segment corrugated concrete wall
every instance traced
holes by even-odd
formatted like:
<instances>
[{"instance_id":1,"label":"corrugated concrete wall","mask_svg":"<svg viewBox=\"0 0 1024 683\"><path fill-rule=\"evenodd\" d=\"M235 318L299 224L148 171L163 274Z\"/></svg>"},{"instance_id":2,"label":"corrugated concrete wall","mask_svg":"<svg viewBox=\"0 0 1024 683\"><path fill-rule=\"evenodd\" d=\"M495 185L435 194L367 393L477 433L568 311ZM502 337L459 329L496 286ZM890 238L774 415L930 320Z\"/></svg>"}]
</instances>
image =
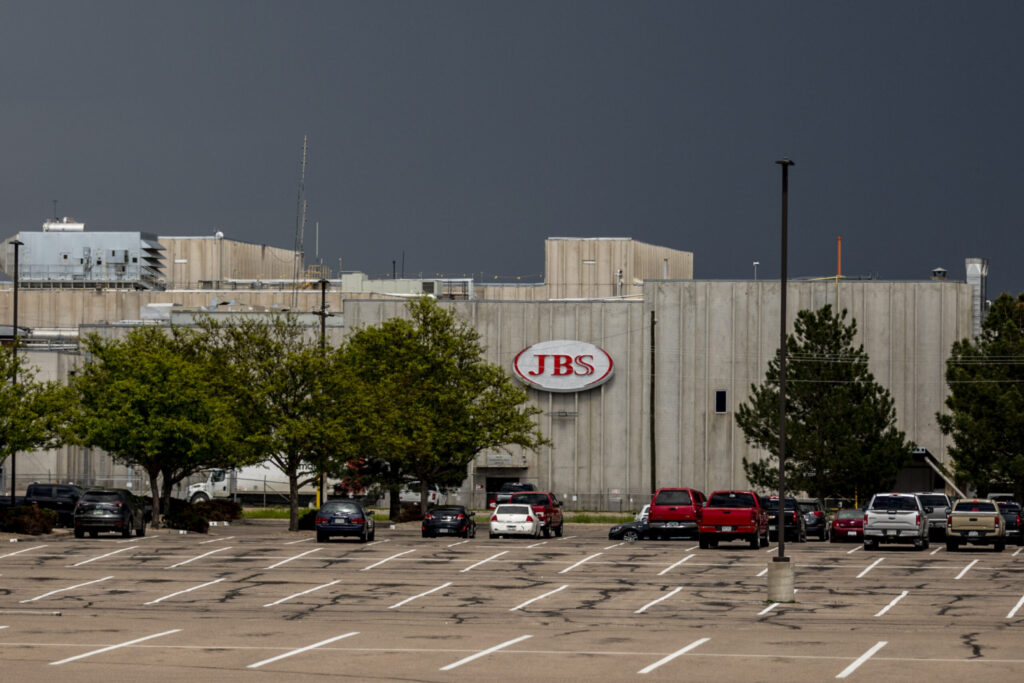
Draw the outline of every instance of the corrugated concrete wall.
<instances>
[{"instance_id":1,"label":"corrugated concrete wall","mask_svg":"<svg viewBox=\"0 0 1024 683\"><path fill-rule=\"evenodd\" d=\"M638 294L642 291L637 282L654 278L690 279L693 274L693 253L643 243L627 238L548 238L545 243L545 281L548 287L547 299L611 297ZM620 287L618 270L622 270Z\"/></svg>"},{"instance_id":2,"label":"corrugated concrete wall","mask_svg":"<svg viewBox=\"0 0 1024 683\"><path fill-rule=\"evenodd\" d=\"M165 272L168 288L193 288L203 281L219 281L231 279L289 279L293 277L294 259L294 250L213 237L170 237L160 236L159 241L165 248Z\"/></svg>"}]
</instances>

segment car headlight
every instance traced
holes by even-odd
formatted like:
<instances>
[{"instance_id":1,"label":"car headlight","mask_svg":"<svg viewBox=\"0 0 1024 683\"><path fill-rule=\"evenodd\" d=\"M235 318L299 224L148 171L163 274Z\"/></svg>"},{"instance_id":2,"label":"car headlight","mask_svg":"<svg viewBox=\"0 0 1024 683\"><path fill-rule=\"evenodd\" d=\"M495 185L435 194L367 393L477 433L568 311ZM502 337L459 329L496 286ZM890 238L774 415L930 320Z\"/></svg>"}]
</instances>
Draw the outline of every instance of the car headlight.
<instances>
[{"instance_id":1,"label":"car headlight","mask_svg":"<svg viewBox=\"0 0 1024 683\"><path fill-rule=\"evenodd\" d=\"M623 527L621 525L619 526L614 526L610 531L613 533L620 531Z\"/></svg>"}]
</instances>

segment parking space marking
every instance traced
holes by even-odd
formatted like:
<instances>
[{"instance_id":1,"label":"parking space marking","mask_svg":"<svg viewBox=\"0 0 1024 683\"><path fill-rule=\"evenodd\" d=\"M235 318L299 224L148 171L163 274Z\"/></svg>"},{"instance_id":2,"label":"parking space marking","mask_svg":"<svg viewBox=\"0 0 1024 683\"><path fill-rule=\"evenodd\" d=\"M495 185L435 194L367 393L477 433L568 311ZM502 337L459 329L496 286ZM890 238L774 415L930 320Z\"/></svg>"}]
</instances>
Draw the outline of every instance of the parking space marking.
<instances>
[{"instance_id":1,"label":"parking space marking","mask_svg":"<svg viewBox=\"0 0 1024 683\"><path fill-rule=\"evenodd\" d=\"M684 552L690 552L699 548L699 544L698 546L693 546L684 550Z\"/></svg>"},{"instance_id":2,"label":"parking space marking","mask_svg":"<svg viewBox=\"0 0 1024 683\"><path fill-rule=\"evenodd\" d=\"M154 634L122 643L106 647L78 655L54 662L50 662L50 665L60 665L88 657L125 647L156 638L179 632L182 629L174 629L160 633Z\"/></svg>"},{"instance_id":3,"label":"parking space marking","mask_svg":"<svg viewBox=\"0 0 1024 683\"><path fill-rule=\"evenodd\" d=\"M929 555L934 555L943 550L943 546L937 546L934 550L929 553Z\"/></svg>"},{"instance_id":4,"label":"parking space marking","mask_svg":"<svg viewBox=\"0 0 1024 683\"><path fill-rule=\"evenodd\" d=\"M978 563L979 559L975 559L968 564L955 578L955 580L961 579L973 566Z\"/></svg>"},{"instance_id":5,"label":"parking space marking","mask_svg":"<svg viewBox=\"0 0 1024 683\"><path fill-rule=\"evenodd\" d=\"M322 548L318 547L295 556L291 557L269 566L265 569L273 569L292 561L313 553L322 550Z\"/></svg>"},{"instance_id":6,"label":"parking space marking","mask_svg":"<svg viewBox=\"0 0 1024 683\"><path fill-rule=\"evenodd\" d=\"M149 540L152 540L156 537L151 535L143 537L136 536L132 538L115 541L116 544L121 544L137 542L141 542Z\"/></svg>"},{"instance_id":7,"label":"parking space marking","mask_svg":"<svg viewBox=\"0 0 1024 683\"><path fill-rule=\"evenodd\" d=\"M610 546L604 547L603 550L609 550L626 544L622 542L620 543L614 544Z\"/></svg>"},{"instance_id":8,"label":"parking space marking","mask_svg":"<svg viewBox=\"0 0 1024 683\"><path fill-rule=\"evenodd\" d=\"M476 563L460 571L460 573L468 572L470 570L497 558L507 553L509 551L502 551L486 559Z\"/></svg>"},{"instance_id":9,"label":"parking space marking","mask_svg":"<svg viewBox=\"0 0 1024 683\"><path fill-rule=\"evenodd\" d=\"M189 588L184 590L178 591L154 600L144 603L144 605L153 605L173 597L209 586L225 580L223 577L215 580Z\"/></svg>"},{"instance_id":10,"label":"parking space marking","mask_svg":"<svg viewBox=\"0 0 1024 683\"><path fill-rule=\"evenodd\" d=\"M206 557L213 554L231 549L231 545L226 547L217 549L175 564L166 567L167 569L171 569L182 566Z\"/></svg>"},{"instance_id":11,"label":"parking space marking","mask_svg":"<svg viewBox=\"0 0 1024 683\"><path fill-rule=\"evenodd\" d=\"M658 573L658 576L664 575L673 569L691 559L696 555L691 554L680 560L662 571Z\"/></svg>"},{"instance_id":12,"label":"parking space marking","mask_svg":"<svg viewBox=\"0 0 1024 683\"><path fill-rule=\"evenodd\" d=\"M648 603L633 613L639 614L644 612L650 607L663 601L671 597L682 590L682 587L678 587L673 590L667 594L653 601Z\"/></svg>"},{"instance_id":13,"label":"parking space marking","mask_svg":"<svg viewBox=\"0 0 1024 683\"><path fill-rule=\"evenodd\" d=\"M836 678L846 678L883 647L887 644L887 641L880 641L871 648L837 675Z\"/></svg>"},{"instance_id":14,"label":"parking space marking","mask_svg":"<svg viewBox=\"0 0 1024 683\"><path fill-rule=\"evenodd\" d=\"M247 668L257 668L270 663L315 649L339 640L353 636L360 632L351 632L345 634L324 640L305 647L296 649L256 663L248 665Z\"/></svg>"},{"instance_id":15,"label":"parking space marking","mask_svg":"<svg viewBox=\"0 0 1024 683\"><path fill-rule=\"evenodd\" d=\"M108 576L98 579L82 583L72 586L51 591L30 599L20 600L19 603L26 603L36 601L58 593L65 592L84 586L97 583L111 579L114 576Z\"/></svg>"},{"instance_id":16,"label":"parking space marking","mask_svg":"<svg viewBox=\"0 0 1024 683\"><path fill-rule=\"evenodd\" d=\"M34 550L39 548L44 547L41 543L40 545L31 546L23 549L2 555L0 555L0 559L16 555Z\"/></svg>"},{"instance_id":17,"label":"parking space marking","mask_svg":"<svg viewBox=\"0 0 1024 683\"><path fill-rule=\"evenodd\" d=\"M340 580L335 580L328 583L305 590L278 600L274 602L263 605L263 607L271 607L292 599L315 591L333 585L340 583Z\"/></svg>"},{"instance_id":18,"label":"parking space marking","mask_svg":"<svg viewBox=\"0 0 1024 683\"><path fill-rule=\"evenodd\" d=\"M1020 548L1019 548L1010 556L1015 557L1022 552L1023 549L1024 551L1024 547Z\"/></svg>"},{"instance_id":19,"label":"parking space marking","mask_svg":"<svg viewBox=\"0 0 1024 683\"><path fill-rule=\"evenodd\" d=\"M533 603L563 590L568 587L568 584L561 586L558 588L526 601L514 607L509 609L509 611L517 611Z\"/></svg>"},{"instance_id":20,"label":"parking space marking","mask_svg":"<svg viewBox=\"0 0 1024 683\"><path fill-rule=\"evenodd\" d=\"M697 640L648 666L638 671L639 674L646 674L684 654L709 641L711 639L706 637Z\"/></svg>"},{"instance_id":21,"label":"parking space marking","mask_svg":"<svg viewBox=\"0 0 1024 683\"><path fill-rule=\"evenodd\" d=\"M300 543L309 542L313 540L313 537L306 537L308 538L303 538L285 543L285 545L291 545Z\"/></svg>"},{"instance_id":22,"label":"parking space marking","mask_svg":"<svg viewBox=\"0 0 1024 683\"><path fill-rule=\"evenodd\" d=\"M410 602L416 599L443 589L451 585L454 583L450 581L437 587L408 598L388 607L388 609L394 609Z\"/></svg>"},{"instance_id":23,"label":"parking space marking","mask_svg":"<svg viewBox=\"0 0 1024 683\"><path fill-rule=\"evenodd\" d=\"M545 544L549 541L540 541L542 542L535 543L527 546L527 548L532 548L540 546Z\"/></svg>"},{"instance_id":24,"label":"parking space marking","mask_svg":"<svg viewBox=\"0 0 1024 683\"><path fill-rule=\"evenodd\" d=\"M412 549L398 553L376 563L364 568L359 571L367 571L374 568L384 564L392 559L402 556L415 551L415 549Z\"/></svg>"},{"instance_id":25,"label":"parking space marking","mask_svg":"<svg viewBox=\"0 0 1024 683\"><path fill-rule=\"evenodd\" d=\"M757 577L761 577L766 575L768 571L768 567L766 567L760 571L756 576Z\"/></svg>"},{"instance_id":26,"label":"parking space marking","mask_svg":"<svg viewBox=\"0 0 1024 683\"><path fill-rule=\"evenodd\" d=\"M383 539L380 541L376 541L370 542L366 544L366 547L370 547L379 544L390 542L391 539Z\"/></svg>"},{"instance_id":27,"label":"parking space marking","mask_svg":"<svg viewBox=\"0 0 1024 683\"><path fill-rule=\"evenodd\" d=\"M447 545L446 547L452 547L464 544L469 542L469 539L465 539L467 540L459 541L459 542Z\"/></svg>"},{"instance_id":28,"label":"parking space marking","mask_svg":"<svg viewBox=\"0 0 1024 683\"><path fill-rule=\"evenodd\" d=\"M862 550L863 546L861 545L857 545L845 554L851 554L859 550Z\"/></svg>"},{"instance_id":29,"label":"parking space marking","mask_svg":"<svg viewBox=\"0 0 1024 683\"><path fill-rule=\"evenodd\" d=\"M447 671L480 658L530 638L533 635L524 635L484 650L473 655L467 657L445 666L440 669L442 671Z\"/></svg>"},{"instance_id":30,"label":"parking space marking","mask_svg":"<svg viewBox=\"0 0 1024 683\"><path fill-rule=\"evenodd\" d=\"M775 602L770 605L757 614L757 616L762 616L773 610L781 604L783 604L779 602ZM794 589L794 594L798 592L799 589Z\"/></svg>"},{"instance_id":31,"label":"parking space marking","mask_svg":"<svg viewBox=\"0 0 1024 683\"><path fill-rule=\"evenodd\" d=\"M1016 604L1014 608L1008 613L1006 618L1013 618L1017 612L1024 604L1024 597L1022 597Z\"/></svg>"},{"instance_id":32,"label":"parking space marking","mask_svg":"<svg viewBox=\"0 0 1024 683\"><path fill-rule=\"evenodd\" d=\"M236 537L234 536L227 536L229 537L217 538L201 542L198 544L206 544L221 541L228 540Z\"/></svg>"},{"instance_id":33,"label":"parking space marking","mask_svg":"<svg viewBox=\"0 0 1024 683\"><path fill-rule=\"evenodd\" d=\"M590 560L599 556L603 553L599 552L585 558L566 568L558 572L560 574L566 573Z\"/></svg>"},{"instance_id":34,"label":"parking space marking","mask_svg":"<svg viewBox=\"0 0 1024 683\"><path fill-rule=\"evenodd\" d=\"M902 593L894 599L886 606L873 616L877 617L881 617L886 613L893 607L901 600L908 595L908 591L902 591Z\"/></svg>"},{"instance_id":35,"label":"parking space marking","mask_svg":"<svg viewBox=\"0 0 1024 683\"><path fill-rule=\"evenodd\" d=\"M871 570L885 559L883 556L877 559L870 565L856 576L856 578L861 578L867 574Z\"/></svg>"},{"instance_id":36,"label":"parking space marking","mask_svg":"<svg viewBox=\"0 0 1024 683\"><path fill-rule=\"evenodd\" d=\"M71 565L72 567L76 567L80 566L123 552L136 548L138 546L130 546L125 548L114 551Z\"/></svg>"}]
</instances>

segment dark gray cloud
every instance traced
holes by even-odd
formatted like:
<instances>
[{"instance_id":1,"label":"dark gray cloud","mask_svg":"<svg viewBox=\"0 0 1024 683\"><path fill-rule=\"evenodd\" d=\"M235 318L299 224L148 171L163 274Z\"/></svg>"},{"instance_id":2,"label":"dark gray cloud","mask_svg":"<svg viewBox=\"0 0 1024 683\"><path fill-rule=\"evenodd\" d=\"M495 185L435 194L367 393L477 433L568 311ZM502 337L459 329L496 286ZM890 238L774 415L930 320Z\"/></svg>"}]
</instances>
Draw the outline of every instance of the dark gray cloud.
<instances>
[{"instance_id":1,"label":"dark gray cloud","mask_svg":"<svg viewBox=\"0 0 1024 683\"><path fill-rule=\"evenodd\" d=\"M791 156L790 275L813 276L835 273L837 235L843 235L843 273L918 280L940 265L962 279L964 256L989 258L991 291L1022 291L1022 109L1024 5L1007 2L734 2L244 2L0 2L0 233L37 228L56 209L97 229L140 229L165 234L206 234L222 229L231 238L292 246L302 135L309 135L307 252L312 260L316 222L324 261L373 274L390 273L393 259L410 275L538 276L543 269L543 239L548 236L625 236L695 252L696 277L748 278L757 259L761 278L778 277L780 174L775 159Z\"/></svg>"}]
</instances>

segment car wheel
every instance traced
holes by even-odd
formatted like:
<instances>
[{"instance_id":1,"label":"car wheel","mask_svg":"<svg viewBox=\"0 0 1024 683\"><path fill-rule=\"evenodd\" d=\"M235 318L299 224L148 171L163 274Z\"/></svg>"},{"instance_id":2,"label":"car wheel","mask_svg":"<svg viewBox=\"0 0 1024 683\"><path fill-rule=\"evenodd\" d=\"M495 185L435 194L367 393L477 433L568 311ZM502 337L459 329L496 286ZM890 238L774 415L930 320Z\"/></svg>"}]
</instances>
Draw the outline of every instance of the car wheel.
<instances>
[{"instance_id":1,"label":"car wheel","mask_svg":"<svg viewBox=\"0 0 1024 683\"><path fill-rule=\"evenodd\" d=\"M563 536L564 528L564 520L555 530L555 536L557 537L561 537Z\"/></svg>"},{"instance_id":2,"label":"car wheel","mask_svg":"<svg viewBox=\"0 0 1024 683\"><path fill-rule=\"evenodd\" d=\"M760 546L760 535L756 532L749 538L749 548L757 550Z\"/></svg>"},{"instance_id":3,"label":"car wheel","mask_svg":"<svg viewBox=\"0 0 1024 683\"><path fill-rule=\"evenodd\" d=\"M89 531L90 538L94 538L98 537L98 531L93 530Z\"/></svg>"},{"instance_id":4,"label":"car wheel","mask_svg":"<svg viewBox=\"0 0 1024 683\"><path fill-rule=\"evenodd\" d=\"M366 543L368 539L368 535L366 530L364 526L364 530L360 533L359 538L359 542L362 543Z\"/></svg>"},{"instance_id":5,"label":"car wheel","mask_svg":"<svg viewBox=\"0 0 1024 683\"><path fill-rule=\"evenodd\" d=\"M838 542L838 538L833 534L832 536L831 534L829 539L831 543L836 543Z\"/></svg>"},{"instance_id":6,"label":"car wheel","mask_svg":"<svg viewBox=\"0 0 1024 683\"><path fill-rule=\"evenodd\" d=\"M328 541L329 537L326 533L317 530L316 539L318 543L323 543Z\"/></svg>"},{"instance_id":7,"label":"car wheel","mask_svg":"<svg viewBox=\"0 0 1024 683\"><path fill-rule=\"evenodd\" d=\"M913 539L913 546L915 550L923 550L927 547L927 543L926 539L918 538Z\"/></svg>"},{"instance_id":8,"label":"car wheel","mask_svg":"<svg viewBox=\"0 0 1024 683\"><path fill-rule=\"evenodd\" d=\"M954 552L958 550L958 544L956 541L948 540L946 542L946 549L950 552Z\"/></svg>"},{"instance_id":9,"label":"car wheel","mask_svg":"<svg viewBox=\"0 0 1024 683\"><path fill-rule=\"evenodd\" d=\"M624 541L632 543L639 539L639 535L636 530L631 529L624 532L622 538Z\"/></svg>"},{"instance_id":10,"label":"car wheel","mask_svg":"<svg viewBox=\"0 0 1024 683\"><path fill-rule=\"evenodd\" d=\"M137 537L144 537L146 534L146 526L145 521L143 521L136 533Z\"/></svg>"},{"instance_id":11,"label":"car wheel","mask_svg":"<svg viewBox=\"0 0 1024 683\"><path fill-rule=\"evenodd\" d=\"M122 531L122 537L127 538L131 537L131 536L134 531L134 523L132 519L129 519L128 524Z\"/></svg>"},{"instance_id":12,"label":"car wheel","mask_svg":"<svg viewBox=\"0 0 1024 683\"><path fill-rule=\"evenodd\" d=\"M77 528L75 529L74 530L74 534L75 538L84 538L84 530Z\"/></svg>"},{"instance_id":13,"label":"car wheel","mask_svg":"<svg viewBox=\"0 0 1024 683\"><path fill-rule=\"evenodd\" d=\"M823 542L827 540L828 535L826 530L823 529L820 533L819 536L819 540Z\"/></svg>"},{"instance_id":14,"label":"car wheel","mask_svg":"<svg viewBox=\"0 0 1024 683\"><path fill-rule=\"evenodd\" d=\"M373 542L375 538L375 529L369 532L368 539L369 542Z\"/></svg>"},{"instance_id":15,"label":"car wheel","mask_svg":"<svg viewBox=\"0 0 1024 683\"><path fill-rule=\"evenodd\" d=\"M927 550L930 546L930 541L926 536L923 540L923 550Z\"/></svg>"},{"instance_id":16,"label":"car wheel","mask_svg":"<svg viewBox=\"0 0 1024 683\"><path fill-rule=\"evenodd\" d=\"M195 493L188 501L193 504L199 503L208 502L210 499L208 495L204 493Z\"/></svg>"},{"instance_id":17,"label":"car wheel","mask_svg":"<svg viewBox=\"0 0 1024 683\"><path fill-rule=\"evenodd\" d=\"M497 538L497 534L490 532L489 534L489 538L491 539L495 539Z\"/></svg>"},{"instance_id":18,"label":"car wheel","mask_svg":"<svg viewBox=\"0 0 1024 683\"><path fill-rule=\"evenodd\" d=\"M770 546L769 545L769 540L768 535L766 532L762 537L761 535L760 545L762 548Z\"/></svg>"},{"instance_id":19,"label":"car wheel","mask_svg":"<svg viewBox=\"0 0 1024 683\"><path fill-rule=\"evenodd\" d=\"M877 541L873 540L864 540L863 545L864 550L873 550L877 549Z\"/></svg>"},{"instance_id":20,"label":"car wheel","mask_svg":"<svg viewBox=\"0 0 1024 683\"><path fill-rule=\"evenodd\" d=\"M1003 541L998 541L1000 542L996 542L994 547L996 552L1002 552L1005 548L1005 542Z\"/></svg>"},{"instance_id":21,"label":"car wheel","mask_svg":"<svg viewBox=\"0 0 1024 683\"><path fill-rule=\"evenodd\" d=\"M544 538L550 538L551 536L551 528L548 526L546 524L543 528L543 534Z\"/></svg>"},{"instance_id":22,"label":"car wheel","mask_svg":"<svg viewBox=\"0 0 1024 683\"><path fill-rule=\"evenodd\" d=\"M428 533L425 531L421 531L421 537L424 538L428 538Z\"/></svg>"}]
</instances>

